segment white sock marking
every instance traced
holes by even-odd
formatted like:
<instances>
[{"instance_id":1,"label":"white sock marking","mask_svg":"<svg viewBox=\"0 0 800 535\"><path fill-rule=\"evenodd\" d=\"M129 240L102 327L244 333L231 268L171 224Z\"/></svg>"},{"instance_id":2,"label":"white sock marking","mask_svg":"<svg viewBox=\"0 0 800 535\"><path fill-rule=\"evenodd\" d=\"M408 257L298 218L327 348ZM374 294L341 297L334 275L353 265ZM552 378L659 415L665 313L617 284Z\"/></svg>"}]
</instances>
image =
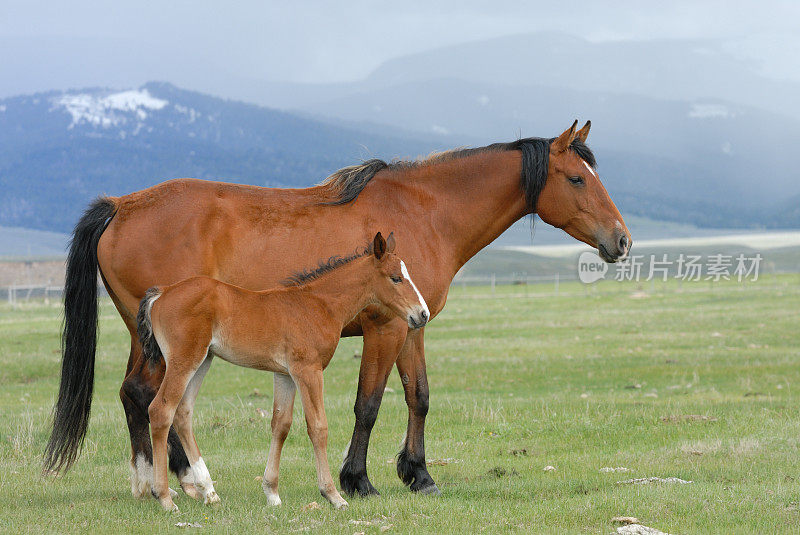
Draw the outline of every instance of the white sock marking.
<instances>
[{"instance_id":1,"label":"white sock marking","mask_svg":"<svg viewBox=\"0 0 800 535\"><path fill-rule=\"evenodd\" d=\"M194 477L195 484L203 490L201 491L213 491L213 483L210 474L202 457L200 457L197 462L191 465L192 470Z\"/></svg>"}]
</instances>

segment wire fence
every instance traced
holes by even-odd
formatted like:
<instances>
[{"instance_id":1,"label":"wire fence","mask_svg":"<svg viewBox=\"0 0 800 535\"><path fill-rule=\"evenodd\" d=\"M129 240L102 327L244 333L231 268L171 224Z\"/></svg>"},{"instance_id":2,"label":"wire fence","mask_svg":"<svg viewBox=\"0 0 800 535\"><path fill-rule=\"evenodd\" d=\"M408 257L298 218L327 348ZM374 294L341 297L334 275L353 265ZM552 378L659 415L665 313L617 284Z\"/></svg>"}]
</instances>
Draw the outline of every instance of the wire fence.
<instances>
[{"instance_id":1,"label":"wire fence","mask_svg":"<svg viewBox=\"0 0 800 535\"><path fill-rule=\"evenodd\" d=\"M554 295L584 295L589 296L604 293L639 291L648 293L694 291L711 291L724 285L736 285L741 291L758 286L768 286L782 277L782 282L787 282L786 273L775 273L765 274L756 281L737 282L732 280L713 281L703 280L686 282L679 279L673 279L666 281L656 280L618 282L614 280L605 280L590 284L581 283L576 275L566 275L557 272L550 275L530 275L523 273L456 276L450 287L451 295L469 295L475 297L530 297ZM22 303L38 301L51 302L60 302L63 297L64 286L46 285L12 285L0 288L0 302L6 302L14 308ZM104 286L98 285L98 295L102 297L108 296ZM800 274L795 273L797 280L792 282L800 284Z\"/></svg>"},{"instance_id":2,"label":"wire fence","mask_svg":"<svg viewBox=\"0 0 800 535\"><path fill-rule=\"evenodd\" d=\"M47 303L51 301L59 301L62 299L64 290L63 286L44 285L11 285L4 287L0 287L0 301L4 301L14 307L21 303L36 301L43 301ZM98 286L98 296L107 296L108 294L103 286Z\"/></svg>"}]
</instances>

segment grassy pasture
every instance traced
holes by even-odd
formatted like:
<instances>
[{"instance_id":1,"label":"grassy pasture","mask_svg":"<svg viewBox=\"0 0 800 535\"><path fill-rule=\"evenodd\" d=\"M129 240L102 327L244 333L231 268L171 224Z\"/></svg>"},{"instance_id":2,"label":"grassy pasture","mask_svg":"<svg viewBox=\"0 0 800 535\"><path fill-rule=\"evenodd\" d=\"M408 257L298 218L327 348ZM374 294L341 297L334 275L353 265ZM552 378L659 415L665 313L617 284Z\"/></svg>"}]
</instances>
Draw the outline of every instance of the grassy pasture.
<instances>
[{"instance_id":1,"label":"grassy pasture","mask_svg":"<svg viewBox=\"0 0 800 535\"><path fill-rule=\"evenodd\" d=\"M56 304L30 303L15 309L0 304L0 533L46 532L180 532L176 522L196 522L204 526L187 531L357 533L612 533L611 517L626 514L669 533L797 533L800 529L800 335L800 275L781 275L742 285L735 283L642 286L607 282L588 291L576 283L564 284L556 297L549 286L513 287L453 289L446 310L427 328L427 359L432 393L426 440L430 471L444 494L437 498L411 495L396 478L393 460L407 420L401 384L393 372L371 442L368 470L382 497L350 500L349 510L333 511L317 493L311 450L298 401L294 426L284 450L281 475L282 508L268 509L257 478L263 471L268 441L265 431L271 406L271 375L214 362L198 400L194 428L223 504L211 509L180 495L180 515L165 515L154 500L133 500L127 483L129 447L122 409L117 394L128 350L124 327L108 301L103 303L93 411L88 440L78 463L63 478L43 480L39 461L48 433L48 416L58 387L60 310ZM360 339L344 340L326 375L326 404L330 428L329 455L335 467L352 430ZM617 481L651 476L683 478L692 484L625 485ZM603 473L602 467L626 467L627 473ZM323 507L303 510L313 500Z\"/></svg>"}]
</instances>

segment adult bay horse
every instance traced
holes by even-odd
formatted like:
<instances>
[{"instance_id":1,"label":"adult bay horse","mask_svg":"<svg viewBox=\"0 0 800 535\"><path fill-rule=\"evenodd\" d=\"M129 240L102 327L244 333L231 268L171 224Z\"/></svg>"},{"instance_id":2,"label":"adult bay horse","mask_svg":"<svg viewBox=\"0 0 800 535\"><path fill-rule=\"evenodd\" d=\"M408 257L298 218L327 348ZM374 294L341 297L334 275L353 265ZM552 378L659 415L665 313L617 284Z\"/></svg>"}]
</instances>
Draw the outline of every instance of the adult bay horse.
<instances>
[{"instance_id":1,"label":"adult bay horse","mask_svg":"<svg viewBox=\"0 0 800 535\"><path fill-rule=\"evenodd\" d=\"M92 204L76 225L67 261L61 381L54 413L53 431L45 452L44 468L57 471L74 463L86 432L92 396L97 318L96 283L98 268L104 284L132 337L126 375L120 391L131 439L132 492L137 496L151 492L152 460L147 409L161 381L165 367L145 364L135 327L139 301L150 286L171 284L194 275L204 275L256 291L274 286L294 268L366 243L375 228L393 229L398 240L398 254L403 257L434 317L443 308L452 278L469 259L525 214L537 213L542 220L597 248L602 258L611 263L626 256L632 243L626 225L596 173L594 156L585 143L591 123L577 131L577 121L557 138L527 138L480 148L451 151L413 162L386 163L375 159L336 172L318 186L305 189L276 189L188 179L174 180L121 197L101 197ZM349 495L376 493L366 473L367 446L391 367L396 363L404 389L408 412L407 434L397 461L398 476L415 492L439 492L425 467L424 426L429 404L423 329L409 332L407 323L372 306L343 329L343 336L363 336L363 349L355 407L355 427L340 475L341 488ZM170 433L170 464L188 495L198 496L187 458L174 431Z\"/></svg>"},{"instance_id":2,"label":"adult bay horse","mask_svg":"<svg viewBox=\"0 0 800 535\"><path fill-rule=\"evenodd\" d=\"M289 287L254 292L207 277L195 276L170 286L149 288L141 302L137 320L144 358L153 363L166 363L165 375L149 410L154 460L153 494L167 511L179 511L169 492L167 440L168 432L173 423L190 462L196 487L207 505L219 502L211 477L199 450L192 428L193 407L202 382L214 356L241 366L269 371L275 373L271 442L262 484L270 505L280 505L278 478L281 449L291 426L295 392L299 390L310 438L313 445L320 493L337 509L348 506L336 488L330 474L327 457L327 424L323 396L323 371L333 357L343 329L367 305L377 305L415 329L423 327L429 319L428 308L399 256L393 253L396 244L392 234L385 240L379 232L364 250L322 265L314 271L294 278Z\"/></svg>"}]
</instances>

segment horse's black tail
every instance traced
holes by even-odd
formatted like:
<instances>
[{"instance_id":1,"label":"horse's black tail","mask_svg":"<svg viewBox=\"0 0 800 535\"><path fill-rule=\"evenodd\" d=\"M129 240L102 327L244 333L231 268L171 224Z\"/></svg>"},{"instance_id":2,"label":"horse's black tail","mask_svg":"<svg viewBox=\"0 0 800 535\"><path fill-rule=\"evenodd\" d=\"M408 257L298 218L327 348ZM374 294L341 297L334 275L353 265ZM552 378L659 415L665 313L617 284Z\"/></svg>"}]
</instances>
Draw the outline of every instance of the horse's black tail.
<instances>
[{"instance_id":1,"label":"horse's black tail","mask_svg":"<svg viewBox=\"0 0 800 535\"><path fill-rule=\"evenodd\" d=\"M78 456L87 430L92 398L98 315L97 296L97 278L98 270L97 247L101 236L116 211L116 205L113 200L106 197L99 197L87 209L75 227L68 252L64 293L64 319L62 337L62 361L60 387L53 418L53 430L44 454L44 470L57 472L70 467Z\"/></svg>"},{"instance_id":2,"label":"horse's black tail","mask_svg":"<svg viewBox=\"0 0 800 535\"><path fill-rule=\"evenodd\" d=\"M137 316L137 329L144 359L152 363L157 363L164 357L153 333L151 318L151 312L153 303L161 294L161 290L157 287L152 287L146 291L145 295L141 302Z\"/></svg>"}]
</instances>

